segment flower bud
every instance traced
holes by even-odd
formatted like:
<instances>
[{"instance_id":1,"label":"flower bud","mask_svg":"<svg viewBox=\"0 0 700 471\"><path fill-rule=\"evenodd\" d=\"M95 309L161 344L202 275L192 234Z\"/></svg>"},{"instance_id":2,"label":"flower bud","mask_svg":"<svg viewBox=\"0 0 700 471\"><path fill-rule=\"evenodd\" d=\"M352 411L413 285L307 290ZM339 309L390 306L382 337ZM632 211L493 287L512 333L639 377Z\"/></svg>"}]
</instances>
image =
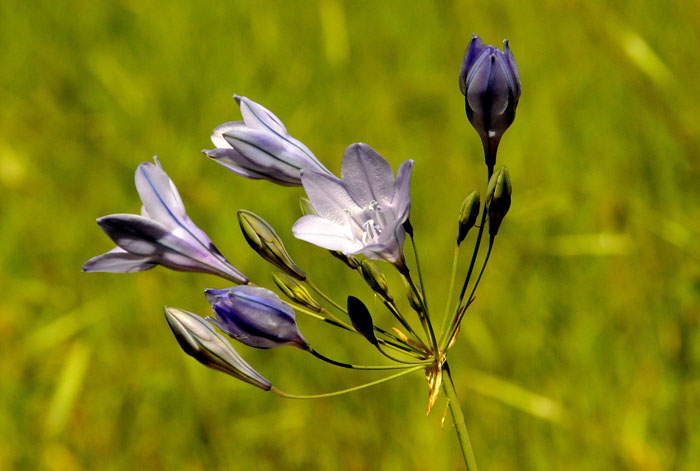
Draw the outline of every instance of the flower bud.
<instances>
[{"instance_id":1,"label":"flower bud","mask_svg":"<svg viewBox=\"0 0 700 471\"><path fill-rule=\"evenodd\" d=\"M342 252L338 251L332 251L331 249L330 253L335 257L340 260L353 270L359 267L360 263L355 256L345 256Z\"/></svg>"},{"instance_id":2,"label":"flower bud","mask_svg":"<svg viewBox=\"0 0 700 471\"><path fill-rule=\"evenodd\" d=\"M405 282L407 291L407 298L411 307L415 312L419 313L423 313L423 308L422 303L415 291Z\"/></svg>"},{"instance_id":3,"label":"flower bud","mask_svg":"<svg viewBox=\"0 0 700 471\"><path fill-rule=\"evenodd\" d=\"M293 261L287 252L281 240L272 227L260 217L249 211L243 210L238 210L238 220L244 236L248 243L261 257L283 270L290 275L302 281L306 279L306 274Z\"/></svg>"},{"instance_id":4,"label":"flower bud","mask_svg":"<svg viewBox=\"0 0 700 471\"><path fill-rule=\"evenodd\" d=\"M508 170L504 165L492 174L492 176L488 184L487 197L485 205L488 211L489 223L489 233L492 237L496 235L503 219L510 208L512 188Z\"/></svg>"},{"instance_id":5,"label":"flower bud","mask_svg":"<svg viewBox=\"0 0 700 471\"><path fill-rule=\"evenodd\" d=\"M313 207L309 199L304 197L300 197L300 208L303 215L316 215L317 213Z\"/></svg>"},{"instance_id":6,"label":"flower bud","mask_svg":"<svg viewBox=\"0 0 700 471\"><path fill-rule=\"evenodd\" d=\"M348 296L347 303L348 314L355 330L366 338L371 344L376 346L378 345L378 341L374 332L373 320L369 311L362 301L353 296Z\"/></svg>"},{"instance_id":7,"label":"flower bud","mask_svg":"<svg viewBox=\"0 0 700 471\"><path fill-rule=\"evenodd\" d=\"M322 306L314 299L306 288L299 281L292 277L283 273L278 272L273 274L273 279L275 283L286 296L291 300L316 312L320 312L322 310Z\"/></svg>"},{"instance_id":8,"label":"flower bud","mask_svg":"<svg viewBox=\"0 0 700 471\"><path fill-rule=\"evenodd\" d=\"M223 372L243 381L267 391L271 389L271 383L259 374L243 360L226 339L214 330L212 326L200 317L184 310L168 307L164 307L165 315L168 323L179 344L185 353L191 356L204 365L213 369Z\"/></svg>"},{"instance_id":9,"label":"flower bud","mask_svg":"<svg viewBox=\"0 0 700 471\"><path fill-rule=\"evenodd\" d=\"M468 232L474 225L478 216L480 207L480 194L477 190L473 190L470 194L463 202L460 211L457 242L458 246L465 238Z\"/></svg>"},{"instance_id":10,"label":"flower bud","mask_svg":"<svg viewBox=\"0 0 700 471\"><path fill-rule=\"evenodd\" d=\"M296 322L295 314L292 308L281 300L276 294L265 288L245 285L224 289L209 289L204 292L217 318L206 318L233 338L249 346L264 349L287 345L295 346L304 350L308 350L309 344L299 331Z\"/></svg>"},{"instance_id":11,"label":"flower bud","mask_svg":"<svg viewBox=\"0 0 700 471\"><path fill-rule=\"evenodd\" d=\"M493 46L484 44L478 36L474 35L465 54L459 77L460 90L465 96L465 105L467 117L481 137L487 165L491 170L495 164L497 148L503 134L513 121L521 92L521 86L518 68L508 44L508 40L504 40L504 51L499 50Z\"/></svg>"},{"instance_id":12,"label":"flower bud","mask_svg":"<svg viewBox=\"0 0 700 471\"><path fill-rule=\"evenodd\" d=\"M372 289L374 291L388 301L394 300L389 292L388 283L386 277L375 264L365 259L360 264L363 277L367 283Z\"/></svg>"}]
</instances>

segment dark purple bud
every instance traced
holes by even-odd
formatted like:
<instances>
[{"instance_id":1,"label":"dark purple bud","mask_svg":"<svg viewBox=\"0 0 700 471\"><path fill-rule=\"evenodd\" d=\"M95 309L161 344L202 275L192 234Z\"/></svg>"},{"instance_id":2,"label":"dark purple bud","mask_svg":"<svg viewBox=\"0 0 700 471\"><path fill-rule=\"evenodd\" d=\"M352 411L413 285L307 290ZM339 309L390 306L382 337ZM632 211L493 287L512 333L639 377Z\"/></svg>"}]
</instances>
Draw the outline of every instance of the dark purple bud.
<instances>
[{"instance_id":1,"label":"dark purple bud","mask_svg":"<svg viewBox=\"0 0 700 471\"><path fill-rule=\"evenodd\" d=\"M378 345L378 341L375 335L372 317L367 308L361 300L353 296L348 296L347 302L348 312L350 318L353 326L357 332L364 336L372 345Z\"/></svg>"},{"instance_id":2,"label":"dark purple bud","mask_svg":"<svg viewBox=\"0 0 700 471\"><path fill-rule=\"evenodd\" d=\"M239 286L226 289L209 289L204 292L217 318L208 317L207 319L233 338L249 346L266 349L286 345L292 345L307 351L310 345L299 331L296 322L295 314L292 308L281 300L276 294L262 287L244 286Z\"/></svg>"},{"instance_id":3,"label":"dark purple bud","mask_svg":"<svg viewBox=\"0 0 700 471\"><path fill-rule=\"evenodd\" d=\"M492 169L495 164L498 145L503 134L513 121L521 92L521 86L518 68L508 44L508 40L504 40L504 52L490 45L485 45L479 37L474 35L467 49L459 75L460 88L465 97L465 105L467 117L482 139L487 166Z\"/></svg>"}]
</instances>

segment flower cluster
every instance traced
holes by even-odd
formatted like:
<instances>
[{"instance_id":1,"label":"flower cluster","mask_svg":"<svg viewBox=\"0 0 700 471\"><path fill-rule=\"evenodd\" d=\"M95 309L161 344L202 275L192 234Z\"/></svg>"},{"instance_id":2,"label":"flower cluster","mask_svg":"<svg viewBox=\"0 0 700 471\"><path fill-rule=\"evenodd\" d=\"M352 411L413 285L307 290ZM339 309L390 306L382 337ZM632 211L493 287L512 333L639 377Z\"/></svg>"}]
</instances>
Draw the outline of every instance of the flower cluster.
<instances>
[{"instance_id":1,"label":"flower cluster","mask_svg":"<svg viewBox=\"0 0 700 471\"><path fill-rule=\"evenodd\" d=\"M464 94L467 117L480 136L486 161L488 182L483 208L479 191L473 190L462 203L456 230L453 275L440 332L435 327L435 312L428 308L410 216L410 181L414 160L405 160L395 173L388 161L364 142L347 146L342 158L340 179L327 169L304 144L290 135L281 120L266 108L247 98L234 95L243 119L218 125L210 137L216 149L204 150L205 155L240 176L265 180L283 186L302 186L306 197L301 199L302 215L291 228L295 237L329 251L359 275L397 323L386 328L376 325L373 314L358 297L349 294L344 302L336 302L310 280L306 272L291 259L278 233L261 217L247 210L238 211L238 221L247 242L263 259L282 271L273 274L274 283L290 302L286 302L268 288L257 285L225 259L206 234L189 219L177 189L158 161L139 164L134 179L142 204L141 214L113 214L96 220L117 247L84 263L84 272L139 272L160 265L174 270L202 272L233 282L238 286L204 291L214 316L203 318L185 310L165 307L166 320L183 351L205 365L279 396L313 398L345 393L349 390L317 396L295 396L279 390L247 364L217 329L246 346L264 349L293 345L330 364L356 370L401 370L393 375L352 389L378 384L412 372L423 371L429 386L428 412L443 389L446 393L468 467L474 463L448 364L448 353L456 340L465 311L471 305L501 225L511 203L511 181L506 167L494 169L499 142L513 121L521 92L519 70L506 40L502 52L474 35L467 49L459 75L460 90ZM368 341L390 364L370 366L341 362L321 355L301 333L295 315L302 314L356 334ZM453 300L452 293L459 262L458 252L473 228L478 228L470 261L458 296ZM377 260L396 269L405 282L407 302L416 314L408 317ZM488 248L480 269L476 263L486 227ZM404 246L408 235L414 254L410 268Z\"/></svg>"}]
</instances>

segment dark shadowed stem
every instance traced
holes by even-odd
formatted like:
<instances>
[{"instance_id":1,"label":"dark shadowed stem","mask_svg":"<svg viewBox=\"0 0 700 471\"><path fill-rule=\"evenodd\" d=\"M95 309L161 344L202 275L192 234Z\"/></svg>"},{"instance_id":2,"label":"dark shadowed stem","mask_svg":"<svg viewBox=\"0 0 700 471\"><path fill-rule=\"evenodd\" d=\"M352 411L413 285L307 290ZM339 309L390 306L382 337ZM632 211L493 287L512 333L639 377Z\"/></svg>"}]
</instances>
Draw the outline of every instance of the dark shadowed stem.
<instances>
[{"instance_id":1,"label":"dark shadowed stem","mask_svg":"<svg viewBox=\"0 0 700 471\"><path fill-rule=\"evenodd\" d=\"M381 342L380 343L380 344L375 345L375 346L382 355L390 359L399 363L411 365L416 364L416 362L408 361L403 360L395 357L387 352L380 346ZM425 358L426 354L421 354L422 358ZM403 353L410 354L407 352L401 352Z\"/></svg>"},{"instance_id":2,"label":"dark shadowed stem","mask_svg":"<svg viewBox=\"0 0 700 471\"><path fill-rule=\"evenodd\" d=\"M429 317L429 312L426 293L420 263L417 249L414 237L411 231L410 237L416 263L416 267L418 272L419 280L422 296L419 298L423 306L425 314Z\"/></svg>"},{"instance_id":3,"label":"dark shadowed stem","mask_svg":"<svg viewBox=\"0 0 700 471\"><path fill-rule=\"evenodd\" d=\"M489 260L492 250L495 238L492 234L489 239L489 244L485 258L479 274L473 286L469 296L464 304L466 305L470 304L472 301L476 290L483 275L486 266ZM459 306L460 309L463 306Z\"/></svg>"},{"instance_id":4,"label":"dark shadowed stem","mask_svg":"<svg viewBox=\"0 0 700 471\"><path fill-rule=\"evenodd\" d=\"M484 231L487 214L487 209L485 206L482 212L482 216L476 241L475 246L471 260L460 294L457 305L457 308L461 305L472 273L474 268L478 253L482 236ZM454 311L456 312L459 310L457 309Z\"/></svg>"},{"instance_id":5,"label":"dark shadowed stem","mask_svg":"<svg viewBox=\"0 0 700 471\"><path fill-rule=\"evenodd\" d=\"M394 340L378 339L378 341L382 344L400 351L403 353L417 357L425 355L420 350L387 332L382 329L374 327L376 330L389 337ZM353 326L342 321L327 318L313 311L299 305L295 303L293 307L296 311L304 314L332 325L354 333L357 333ZM325 309L321 311L325 314L327 312Z\"/></svg>"},{"instance_id":6,"label":"dark shadowed stem","mask_svg":"<svg viewBox=\"0 0 700 471\"><path fill-rule=\"evenodd\" d=\"M310 348L309 347L309 352L316 357L327 363L344 368L360 370L381 370L404 369L410 368L413 366L421 364L426 364L431 363L426 361L422 362L413 362L409 364L395 365L381 365L375 366L355 365L336 361L325 356Z\"/></svg>"},{"instance_id":7,"label":"dark shadowed stem","mask_svg":"<svg viewBox=\"0 0 700 471\"><path fill-rule=\"evenodd\" d=\"M488 249L483 263L478 276L473 286L469 296L464 304L459 304L456 310L454 319L441 339L441 345L443 348L447 348L454 334L457 330L468 307L474 299L475 292L481 280L492 251L494 240L494 236L490 236Z\"/></svg>"},{"instance_id":8,"label":"dark shadowed stem","mask_svg":"<svg viewBox=\"0 0 700 471\"><path fill-rule=\"evenodd\" d=\"M456 275L457 268L459 257L459 251L460 247L457 243L455 247L452 265L451 274L448 291L448 298L445 307L443 318L442 326L440 334L444 337L449 327L448 318L450 313L450 309L452 301L453 292Z\"/></svg>"},{"instance_id":9,"label":"dark shadowed stem","mask_svg":"<svg viewBox=\"0 0 700 471\"><path fill-rule=\"evenodd\" d=\"M274 387L273 386L269 391L279 396L291 399L314 399L338 396L387 382L408 374L424 369L424 366L418 366L378 380L350 388L323 394L311 395L295 395L284 392Z\"/></svg>"},{"instance_id":10,"label":"dark shadowed stem","mask_svg":"<svg viewBox=\"0 0 700 471\"><path fill-rule=\"evenodd\" d=\"M432 346L434 354L437 357L439 353L436 337L429 317L426 312L417 312L418 315L428 338ZM425 303L423 300L422 296L414 282L408 270L404 275L410 287L418 299L421 300L421 305L425 308Z\"/></svg>"},{"instance_id":11,"label":"dark shadowed stem","mask_svg":"<svg viewBox=\"0 0 700 471\"><path fill-rule=\"evenodd\" d=\"M448 399L449 406L462 452L465 464L468 471L478 471L470 441L466 425L456 392L454 384L448 364L444 363L443 368L446 378L442 384Z\"/></svg>"}]
</instances>

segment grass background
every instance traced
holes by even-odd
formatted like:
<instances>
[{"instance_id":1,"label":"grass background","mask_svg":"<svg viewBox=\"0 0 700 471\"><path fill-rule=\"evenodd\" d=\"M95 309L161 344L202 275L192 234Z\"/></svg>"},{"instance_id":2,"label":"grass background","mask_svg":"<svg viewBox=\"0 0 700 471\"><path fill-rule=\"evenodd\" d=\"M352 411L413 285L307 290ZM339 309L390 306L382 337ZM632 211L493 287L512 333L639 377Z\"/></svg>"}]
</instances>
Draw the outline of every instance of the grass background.
<instances>
[{"instance_id":1,"label":"grass background","mask_svg":"<svg viewBox=\"0 0 700 471\"><path fill-rule=\"evenodd\" d=\"M296 261L338 300L352 292L373 305L368 289L340 263L290 236L301 190L241 179L200 155L214 126L239 117L232 93L243 94L269 107L335 173L346 144L367 141L396 167L406 158L415 158L412 213L432 305L444 303L459 204L472 188L486 189L480 141L466 119L456 77L472 31L493 45L508 37L520 68L523 91L517 119L502 141L498 162L509 166L514 189L513 206L501 230L487 273L450 360L481 469L690 470L700 465L700 335L700 220L699 191L700 15L694 2L649 0L544 2L386 1L89 2L7 1L0 3L0 432L0 469L111 470L143 469L226 470L428 470L461 469L461 459L449 416L441 428L444 398L426 418L427 389L420 374L341 398L309 402L285 401L202 367L179 351L161 315L164 303L204 314L208 308L201 290L226 284L211 276L156 270L132 275L81 274L82 262L113 247L93 221L104 214L138 211L140 204L132 183L135 166L156 154L179 188L192 219L209 234L229 260L258 283L269 283L270 268L248 249L236 224L235 210L246 207L277 226ZM377 377L367 373L337 370L293 349L262 351L239 347L246 359L274 384L290 392L311 393L343 388ZM341 360L380 362L361 340L301 318L301 329L318 350Z\"/></svg>"}]
</instances>

